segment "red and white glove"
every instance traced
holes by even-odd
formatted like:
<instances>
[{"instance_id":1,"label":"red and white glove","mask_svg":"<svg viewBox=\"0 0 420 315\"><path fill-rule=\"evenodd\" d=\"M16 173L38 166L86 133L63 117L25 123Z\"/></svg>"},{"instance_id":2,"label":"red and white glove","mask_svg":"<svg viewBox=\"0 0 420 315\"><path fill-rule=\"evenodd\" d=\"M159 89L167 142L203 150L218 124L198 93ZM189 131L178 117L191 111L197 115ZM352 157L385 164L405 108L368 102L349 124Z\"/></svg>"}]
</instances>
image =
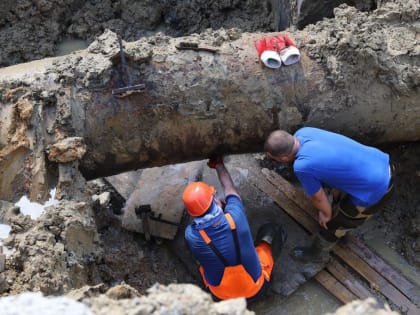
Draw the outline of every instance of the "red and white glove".
<instances>
[{"instance_id":1,"label":"red and white glove","mask_svg":"<svg viewBox=\"0 0 420 315\"><path fill-rule=\"evenodd\" d=\"M281 35L274 36L277 38L278 42L277 48L278 48L277 52L279 53L282 63L287 66L296 63L300 61L300 53L294 42L288 36L284 34L279 34Z\"/></svg>"},{"instance_id":2,"label":"red and white glove","mask_svg":"<svg viewBox=\"0 0 420 315\"><path fill-rule=\"evenodd\" d=\"M278 39L275 37L265 37L259 40L254 43L258 53L258 56L265 66L273 69L281 67L281 59L278 50Z\"/></svg>"}]
</instances>

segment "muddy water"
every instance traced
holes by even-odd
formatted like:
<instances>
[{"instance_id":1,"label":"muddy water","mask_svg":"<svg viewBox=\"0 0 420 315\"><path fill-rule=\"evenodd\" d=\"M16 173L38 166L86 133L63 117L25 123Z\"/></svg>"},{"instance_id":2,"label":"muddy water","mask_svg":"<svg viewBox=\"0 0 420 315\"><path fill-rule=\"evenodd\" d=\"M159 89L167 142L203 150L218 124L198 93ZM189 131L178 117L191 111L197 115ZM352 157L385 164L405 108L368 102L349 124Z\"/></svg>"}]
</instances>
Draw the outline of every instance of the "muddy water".
<instances>
[{"instance_id":1,"label":"muddy water","mask_svg":"<svg viewBox=\"0 0 420 315\"><path fill-rule=\"evenodd\" d=\"M387 263L399 271L410 281L420 286L420 272L412 266L408 264L406 259L395 250L393 249L387 244L381 231L375 230L373 232L364 235L364 239L367 245L375 251L376 253L387 261Z\"/></svg>"},{"instance_id":2,"label":"muddy water","mask_svg":"<svg viewBox=\"0 0 420 315\"><path fill-rule=\"evenodd\" d=\"M69 54L75 51L82 50L88 47L88 45L86 41L77 39L67 39L58 44L57 49L56 56L61 56Z\"/></svg>"},{"instance_id":3,"label":"muddy water","mask_svg":"<svg viewBox=\"0 0 420 315\"><path fill-rule=\"evenodd\" d=\"M8 236L11 230L11 228L10 226L6 224L0 223L0 253L4 253L7 257L8 256L12 253L13 253L13 250L8 249L8 248L3 246L3 243L4 241Z\"/></svg>"},{"instance_id":4,"label":"muddy water","mask_svg":"<svg viewBox=\"0 0 420 315\"><path fill-rule=\"evenodd\" d=\"M265 303L254 307L250 306L249 308L259 315L303 315L301 314L310 315L314 315L325 314L334 311L343 304L333 296L314 280L311 280L303 285L285 300L281 301L278 297L272 296L268 297L269 303Z\"/></svg>"},{"instance_id":5,"label":"muddy water","mask_svg":"<svg viewBox=\"0 0 420 315\"><path fill-rule=\"evenodd\" d=\"M2 241L6 238L7 238L11 229L11 227L9 225L0 223L0 246L2 245Z\"/></svg>"},{"instance_id":6,"label":"muddy water","mask_svg":"<svg viewBox=\"0 0 420 315\"><path fill-rule=\"evenodd\" d=\"M27 196L22 196L21 198L15 205L19 207L22 214L31 216L33 220L37 219L44 211L46 207L58 204L59 200L55 199L55 194L56 190L55 188L51 190L50 191L50 196L49 200L42 204L35 202L31 202L28 198Z\"/></svg>"}]
</instances>

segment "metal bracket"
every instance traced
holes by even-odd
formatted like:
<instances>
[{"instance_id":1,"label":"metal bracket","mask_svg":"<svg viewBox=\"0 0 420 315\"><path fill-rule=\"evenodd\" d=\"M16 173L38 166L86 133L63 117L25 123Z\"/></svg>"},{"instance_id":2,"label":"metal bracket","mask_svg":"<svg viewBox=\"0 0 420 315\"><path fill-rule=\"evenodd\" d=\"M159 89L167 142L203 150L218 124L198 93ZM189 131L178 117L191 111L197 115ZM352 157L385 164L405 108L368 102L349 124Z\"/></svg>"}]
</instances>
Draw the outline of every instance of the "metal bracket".
<instances>
[{"instance_id":1,"label":"metal bracket","mask_svg":"<svg viewBox=\"0 0 420 315\"><path fill-rule=\"evenodd\" d=\"M150 205L141 205L137 207L136 206L135 211L136 215L140 217L142 221L143 229L144 234L147 241L150 241L151 237L150 230L149 221L149 217L152 210Z\"/></svg>"}]
</instances>

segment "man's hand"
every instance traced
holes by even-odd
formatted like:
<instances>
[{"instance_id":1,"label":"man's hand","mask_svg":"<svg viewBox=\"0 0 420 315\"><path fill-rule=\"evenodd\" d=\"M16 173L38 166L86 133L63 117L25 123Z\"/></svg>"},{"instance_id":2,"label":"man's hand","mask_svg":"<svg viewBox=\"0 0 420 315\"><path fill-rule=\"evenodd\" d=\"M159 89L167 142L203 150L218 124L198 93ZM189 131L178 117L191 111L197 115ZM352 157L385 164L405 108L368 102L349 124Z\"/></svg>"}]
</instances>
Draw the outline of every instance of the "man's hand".
<instances>
[{"instance_id":1,"label":"man's hand","mask_svg":"<svg viewBox=\"0 0 420 315\"><path fill-rule=\"evenodd\" d=\"M318 216L319 216L318 221L319 219L319 223L324 229L328 229L327 224L331 219L331 214L329 215L324 214L322 211L319 211Z\"/></svg>"},{"instance_id":2,"label":"man's hand","mask_svg":"<svg viewBox=\"0 0 420 315\"><path fill-rule=\"evenodd\" d=\"M311 196L311 201L314 206L319 210L318 219L319 224L324 228L327 229L327 222L331 221L332 215L332 210L331 205L323 188L321 187L315 194Z\"/></svg>"},{"instance_id":3,"label":"man's hand","mask_svg":"<svg viewBox=\"0 0 420 315\"><path fill-rule=\"evenodd\" d=\"M211 168L215 169L216 167L216 166L220 165L224 166L223 159L221 156L215 156L210 158L207 164L209 168Z\"/></svg>"}]
</instances>

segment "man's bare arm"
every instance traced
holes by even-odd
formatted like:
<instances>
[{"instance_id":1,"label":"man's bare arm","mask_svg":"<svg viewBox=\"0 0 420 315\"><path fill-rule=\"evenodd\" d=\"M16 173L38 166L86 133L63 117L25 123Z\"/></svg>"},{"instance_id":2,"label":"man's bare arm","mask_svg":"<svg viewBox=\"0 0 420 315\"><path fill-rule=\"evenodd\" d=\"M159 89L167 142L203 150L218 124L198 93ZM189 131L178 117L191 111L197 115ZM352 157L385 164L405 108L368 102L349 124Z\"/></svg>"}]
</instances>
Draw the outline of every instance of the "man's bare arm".
<instances>
[{"instance_id":1,"label":"man's bare arm","mask_svg":"<svg viewBox=\"0 0 420 315\"><path fill-rule=\"evenodd\" d=\"M331 221L332 215L332 210L331 205L323 188L321 187L315 194L311 196L311 201L314 206L319 210L319 223L323 228L327 229L327 222Z\"/></svg>"},{"instance_id":2,"label":"man's bare arm","mask_svg":"<svg viewBox=\"0 0 420 315\"><path fill-rule=\"evenodd\" d=\"M220 183L221 181L222 186L224 190L224 194L225 196L230 195L235 195L239 197L240 197L235 187L231 177L224 164L219 164L215 167Z\"/></svg>"}]
</instances>

